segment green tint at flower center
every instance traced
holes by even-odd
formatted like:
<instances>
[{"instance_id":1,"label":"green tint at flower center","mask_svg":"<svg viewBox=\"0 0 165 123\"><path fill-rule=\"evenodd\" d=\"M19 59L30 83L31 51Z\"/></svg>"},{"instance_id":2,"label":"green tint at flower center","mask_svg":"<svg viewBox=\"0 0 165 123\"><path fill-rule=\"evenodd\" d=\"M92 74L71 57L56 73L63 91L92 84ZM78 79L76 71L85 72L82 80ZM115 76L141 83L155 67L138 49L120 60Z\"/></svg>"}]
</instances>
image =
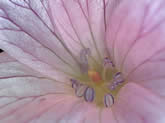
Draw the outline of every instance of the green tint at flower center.
<instances>
[{"instance_id":1,"label":"green tint at flower center","mask_svg":"<svg viewBox=\"0 0 165 123\"><path fill-rule=\"evenodd\" d=\"M84 99L88 102L94 102L97 106L102 107L108 107L112 106L113 103L114 105L114 99L122 86L123 86L124 82L124 79L121 72L117 71L117 70L111 60L107 57L103 59L102 60L102 64L99 64L95 62L93 62L91 57L89 57L83 56L83 59L80 61L84 61L81 68L83 69L82 73L78 78L74 78L75 81L72 83L72 86L75 90L76 95L79 97L84 97Z\"/></svg>"},{"instance_id":2,"label":"green tint at flower center","mask_svg":"<svg viewBox=\"0 0 165 123\"><path fill-rule=\"evenodd\" d=\"M114 89L111 89L111 86L113 86L113 82L115 74L119 72L116 69L110 65L109 66L107 65L108 66L101 65L97 66L99 65L93 65L96 67L91 67L93 68L89 69L87 73L83 74L82 74L80 78L77 78L77 80L78 80L83 84L87 85L89 87L94 89L94 100L93 100L97 105L101 107L105 106L105 101L104 101L105 99L105 95L107 94L111 94L115 99L115 97L122 86L124 84L122 83Z\"/></svg>"}]
</instances>

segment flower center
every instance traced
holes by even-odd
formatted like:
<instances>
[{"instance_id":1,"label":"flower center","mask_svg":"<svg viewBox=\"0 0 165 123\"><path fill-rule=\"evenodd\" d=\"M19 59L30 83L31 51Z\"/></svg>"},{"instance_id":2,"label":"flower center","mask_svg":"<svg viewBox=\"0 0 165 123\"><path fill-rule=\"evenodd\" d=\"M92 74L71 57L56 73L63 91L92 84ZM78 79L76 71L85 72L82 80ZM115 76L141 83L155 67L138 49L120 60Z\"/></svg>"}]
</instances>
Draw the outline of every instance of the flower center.
<instances>
[{"instance_id":1,"label":"flower center","mask_svg":"<svg viewBox=\"0 0 165 123\"><path fill-rule=\"evenodd\" d=\"M95 64L89 60L93 58L91 58L89 49L84 49L80 54L80 68L82 72L83 73L79 76L81 77L73 78L71 79L72 85L72 87L73 89L74 87L76 96L83 98L88 102L94 102L97 106L102 107L111 107L114 103L115 100L114 99L120 89L124 84L124 78L121 72L117 71L117 70L111 60L107 57L102 60L102 64Z\"/></svg>"},{"instance_id":2,"label":"flower center","mask_svg":"<svg viewBox=\"0 0 165 123\"><path fill-rule=\"evenodd\" d=\"M88 71L88 75L89 77L92 81L93 82L97 83L102 81L102 79L99 73L95 71L89 70Z\"/></svg>"}]
</instances>

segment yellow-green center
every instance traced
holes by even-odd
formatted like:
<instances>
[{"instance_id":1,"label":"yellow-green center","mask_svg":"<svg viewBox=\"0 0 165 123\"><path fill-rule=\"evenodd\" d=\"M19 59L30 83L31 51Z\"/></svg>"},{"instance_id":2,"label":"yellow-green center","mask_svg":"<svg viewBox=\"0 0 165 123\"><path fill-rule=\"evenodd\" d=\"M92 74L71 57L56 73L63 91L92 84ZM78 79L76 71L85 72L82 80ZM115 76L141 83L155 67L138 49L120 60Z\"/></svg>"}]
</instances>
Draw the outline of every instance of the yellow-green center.
<instances>
[{"instance_id":1,"label":"yellow-green center","mask_svg":"<svg viewBox=\"0 0 165 123\"><path fill-rule=\"evenodd\" d=\"M81 84L85 85L94 90L94 100L91 102L94 102L97 106L102 107L106 106L105 105L105 100L104 102L105 96L106 94L110 94L115 98L118 92L123 85L124 84L123 82L119 84L114 88L116 89L110 89L111 86L113 86L114 78L115 74L120 72L114 67L107 67L102 64L98 65L99 64L93 64L89 66L88 71L80 75L80 77L76 78L75 79L79 81Z\"/></svg>"}]
</instances>

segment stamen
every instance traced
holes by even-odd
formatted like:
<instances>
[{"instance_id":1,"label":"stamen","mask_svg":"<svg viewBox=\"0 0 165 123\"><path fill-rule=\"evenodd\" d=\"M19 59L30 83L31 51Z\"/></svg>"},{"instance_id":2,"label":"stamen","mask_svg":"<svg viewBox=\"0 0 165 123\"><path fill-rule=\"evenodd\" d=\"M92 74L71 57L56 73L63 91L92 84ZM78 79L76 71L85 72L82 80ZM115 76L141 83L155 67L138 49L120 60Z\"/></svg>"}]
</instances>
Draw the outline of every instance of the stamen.
<instances>
[{"instance_id":1,"label":"stamen","mask_svg":"<svg viewBox=\"0 0 165 123\"><path fill-rule=\"evenodd\" d=\"M88 87L85 92L84 97L84 99L88 102L92 102L94 99L95 93L93 88Z\"/></svg>"},{"instance_id":2,"label":"stamen","mask_svg":"<svg viewBox=\"0 0 165 123\"><path fill-rule=\"evenodd\" d=\"M122 86L123 82L125 81L123 76L121 72L117 72L117 69L116 69L114 64L113 63L108 57L104 58L103 64L100 66L93 66L92 62L88 61L89 60L90 50L89 48L85 48L87 49L83 49L80 53L80 64L81 70L83 75L76 79L78 79L79 80L74 79L70 79L70 80L72 84L72 89L73 87L75 91L75 95L82 98L83 97L86 102L93 102L93 101L99 106L111 107L114 103L114 97L112 96L116 96L116 95Z\"/></svg>"},{"instance_id":3,"label":"stamen","mask_svg":"<svg viewBox=\"0 0 165 123\"><path fill-rule=\"evenodd\" d=\"M79 82L78 81L74 79L70 79L70 80L72 84L72 88L77 89L77 88L79 84Z\"/></svg>"},{"instance_id":4,"label":"stamen","mask_svg":"<svg viewBox=\"0 0 165 123\"><path fill-rule=\"evenodd\" d=\"M85 90L86 92L87 86L85 85L80 85L76 90L76 94L79 98L80 97L84 96Z\"/></svg>"},{"instance_id":5,"label":"stamen","mask_svg":"<svg viewBox=\"0 0 165 123\"><path fill-rule=\"evenodd\" d=\"M103 64L105 68L106 67L112 67L110 68L115 67L112 61L107 57L105 57L104 60Z\"/></svg>"},{"instance_id":6,"label":"stamen","mask_svg":"<svg viewBox=\"0 0 165 123\"><path fill-rule=\"evenodd\" d=\"M102 76L104 81L106 81L106 74L108 69L112 69L113 70L115 66L114 65L112 61L107 57L105 57L103 63L103 69Z\"/></svg>"},{"instance_id":7,"label":"stamen","mask_svg":"<svg viewBox=\"0 0 165 123\"><path fill-rule=\"evenodd\" d=\"M124 82L124 78L121 72L117 72L114 76L113 78L113 82L111 83L109 87L111 91L112 90L116 89L116 87Z\"/></svg>"},{"instance_id":8,"label":"stamen","mask_svg":"<svg viewBox=\"0 0 165 123\"><path fill-rule=\"evenodd\" d=\"M116 87L117 86L113 84L109 86L110 91L111 90L115 90Z\"/></svg>"},{"instance_id":9,"label":"stamen","mask_svg":"<svg viewBox=\"0 0 165 123\"><path fill-rule=\"evenodd\" d=\"M110 94L106 94L104 97L104 103L105 107L109 107L113 105L114 103L114 97Z\"/></svg>"},{"instance_id":10,"label":"stamen","mask_svg":"<svg viewBox=\"0 0 165 123\"><path fill-rule=\"evenodd\" d=\"M89 66L88 63L88 56L90 56L91 52L89 48L84 48L86 49L81 50L80 55L80 68L83 73L89 72L88 71Z\"/></svg>"}]
</instances>

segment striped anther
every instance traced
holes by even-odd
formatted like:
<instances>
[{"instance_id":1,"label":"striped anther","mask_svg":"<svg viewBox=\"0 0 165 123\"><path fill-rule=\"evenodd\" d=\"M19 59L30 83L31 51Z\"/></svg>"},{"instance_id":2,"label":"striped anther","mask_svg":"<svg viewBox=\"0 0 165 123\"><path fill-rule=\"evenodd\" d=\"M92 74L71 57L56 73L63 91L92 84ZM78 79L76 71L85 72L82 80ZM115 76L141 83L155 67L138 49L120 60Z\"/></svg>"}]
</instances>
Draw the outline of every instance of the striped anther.
<instances>
[{"instance_id":1,"label":"striped anther","mask_svg":"<svg viewBox=\"0 0 165 123\"><path fill-rule=\"evenodd\" d=\"M88 87L85 92L84 97L87 102L92 102L94 99L95 93L93 88Z\"/></svg>"},{"instance_id":2,"label":"striped anther","mask_svg":"<svg viewBox=\"0 0 165 123\"><path fill-rule=\"evenodd\" d=\"M111 107L114 103L114 97L110 94L106 94L104 97L104 103L105 107Z\"/></svg>"}]
</instances>

